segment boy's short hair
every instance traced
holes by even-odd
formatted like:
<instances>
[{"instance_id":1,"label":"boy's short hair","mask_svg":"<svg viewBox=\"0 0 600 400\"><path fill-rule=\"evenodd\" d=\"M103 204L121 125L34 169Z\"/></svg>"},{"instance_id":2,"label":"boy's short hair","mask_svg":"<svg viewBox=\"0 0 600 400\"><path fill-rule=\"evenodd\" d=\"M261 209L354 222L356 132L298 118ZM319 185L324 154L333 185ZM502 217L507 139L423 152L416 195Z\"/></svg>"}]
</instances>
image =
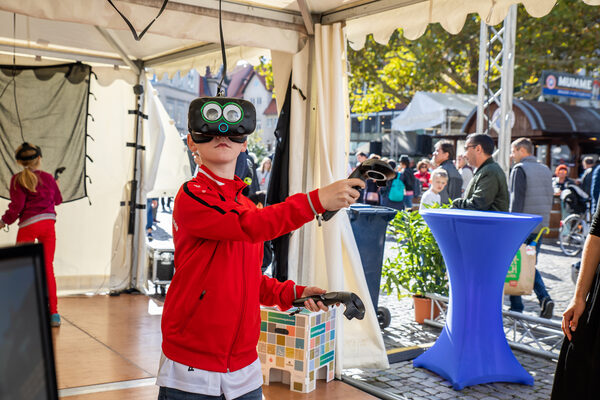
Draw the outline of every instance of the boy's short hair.
<instances>
[{"instance_id":1,"label":"boy's short hair","mask_svg":"<svg viewBox=\"0 0 600 400\"><path fill-rule=\"evenodd\" d=\"M361 151L361 152L356 153L355 156L358 157L358 156L367 157L367 154Z\"/></svg>"},{"instance_id":2,"label":"boy's short hair","mask_svg":"<svg viewBox=\"0 0 600 400\"><path fill-rule=\"evenodd\" d=\"M511 146L518 150L521 149L525 149L525 150L529 155L533 154L534 149L532 141L528 138L519 138L512 142Z\"/></svg>"},{"instance_id":3,"label":"boy's short hair","mask_svg":"<svg viewBox=\"0 0 600 400\"><path fill-rule=\"evenodd\" d=\"M433 182L433 179L438 178L448 179L448 174L446 170L440 167L437 167L431 174L431 179Z\"/></svg>"}]
</instances>

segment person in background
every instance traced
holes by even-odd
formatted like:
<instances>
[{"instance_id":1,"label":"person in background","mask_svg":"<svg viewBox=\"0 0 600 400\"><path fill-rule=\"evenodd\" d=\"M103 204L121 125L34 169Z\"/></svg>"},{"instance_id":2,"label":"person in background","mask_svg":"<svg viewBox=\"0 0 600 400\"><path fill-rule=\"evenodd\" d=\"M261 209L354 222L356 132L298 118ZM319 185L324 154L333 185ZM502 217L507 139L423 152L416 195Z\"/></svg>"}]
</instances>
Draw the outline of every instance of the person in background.
<instances>
[{"instance_id":1,"label":"person in background","mask_svg":"<svg viewBox=\"0 0 600 400\"><path fill-rule=\"evenodd\" d=\"M448 176L446 171L442 168L437 168L432 172L431 177L431 186L422 196L420 201L419 212L427 208L427 206L431 206L435 204L441 204L441 198L440 194L446 185L448 181Z\"/></svg>"},{"instance_id":2,"label":"person in background","mask_svg":"<svg viewBox=\"0 0 600 400\"><path fill-rule=\"evenodd\" d=\"M11 224L19 218L19 227L16 239L17 244L37 241L43 245L50 320L51 326L56 327L61 326L61 320L57 307L57 291L53 265L56 243L55 225L56 219L55 206L62 204L62 196L56 181L52 175L40 169L42 160L41 149L37 146L25 142L16 149L15 156L18 163L24 170L12 176L9 189L10 199L8 209L0 219L0 229Z\"/></svg>"},{"instance_id":3,"label":"person in background","mask_svg":"<svg viewBox=\"0 0 600 400\"><path fill-rule=\"evenodd\" d=\"M483 134L478 134L474 133L467 136L465 147L465 156L469 164L477 169L465 193L463 198L453 199L452 208L477 210L482 211L508 211L509 207L509 195L507 185L506 175L500 166L493 160L492 156L494 148L494 141L490 136Z\"/></svg>"},{"instance_id":4,"label":"person in background","mask_svg":"<svg viewBox=\"0 0 600 400\"><path fill-rule=\"evenodd\" d=\"M399 160L400 165L400 169L401 179L403 181L405 189L404 200L404 208L409 211L411 211L413 206L413 199L415 195L415 190L416 185L420 185L420 181L415 178L415 174L410 166L410 158L406 155L402 155Z\"/></svg>"},{"instance_id":5,"label":"person in background","mask_svg":"<svg viewBox=\"0 0 600 400\"><path fill-rule=\"evenodd\" d=\"M553 177L552 182L554 190L555 195L559 195L567 186L575 184L573 180L567 176L568 174L568 167L562 163L561 165L557 166L555 170L555 177Z\"/></svg>"},{"instance_id":6,"label":"person in background","mask_svg":"<svg viewBox=\"0 0 600 400\"><path fill-rule=\"evenodd\" d=\"M600 363L600 347L598 347L600 336L600 218L599 207L594 214L590 232L586 239L581 260L581 269L578 277L574 294L562 317L562 330L565 335L556 368L551 396L551 400L596 400L600 391Z\"/></svg>"},{"instance_id":7,"label":"person in background","mask_svg":"<svg viewBox=\"0 0 600 400\"><path fill-rule=\"evenodd\" d=\"M426 161L427 160L421 160L417 165L417 172L415 172L414 176L421 182L422 190L426 191L429 189L431 176L428 169L428 165Z\"/></svg>"},{"instance_id":8,"label":"person in background","mask_svg":"<svg viewBox=\"0 0 600 400\"><path fill-rule=\"evenodd\" d=\"M271 170L272 162L269 157L265 157L262 161L258 171L257 172L257 176L259 183L260 191L267 191L269 182L271 175Z\"/></svg>"},{"instance_id":9,"label":"person in background","mask_svg":"<svg viewBox=\"0 0 600 400\"><path fill-rule=\"evenodd\" d=\"M510 196L509 212L540 215L544 220L536 227L525 241L526 246L532 244L542 228L549 226L549 222L553 199L552 176L550 169L545 165L538 162L536 157L532 155L534 147L530 139L526 138L520 138L511 143L511 156L516 164L510 172L509 186ZM546 288L540 272L536 269L534 280L534 291L541 306L540 317L549 319L553 316L554 303ZM510 311L523 312L524 307L521 296L514 296L510 295ZM536 244L536 265L542 242L542 236Z\"/></svg>"},{"instance_id":10,"label":"person in background","mask_svg":"<svg viewBox=\"0 0 600 400\"><path fill-rule=\"evenodd\" d=\"M468 165L467 161L463 154L457 156L456 166L462 178L462 194L467 190L468 185L473 177L474 172L472 167Z\"/></svg>"},{"instance_id":11,"label":"person in background","mask_svg":"<svg viewBox=\"0 0 600 400\"><path fill-rule=\"evenodd\" d=\"M448 183L440 195L441 197L442 204L448 204L450 199L460 198L462 195L462 187L463 181L461 176L453 162L456 153L453 143L446 141L441 141L436 143L433 155L432 163L437 167L441 167L446 170L448 177Z\"/></svg>"},{"instance_id":12,"label":"person in background","mask_svg":"<svg viewBox=\"0 0 600 400\"><path fill-rule=\"evenodd\" d=\"M386 186L380 188L379 193L380 193L381 205L399 210L404 210L404 201L395 201L390 198L390 192L393 190L398 190L395 186L399 183L396 181L400 179L400 174L399 174L396 162L393 160L388 160L387 162L394 171L396 171L396 176L394 179L386 181ZM404 194L404 189L402 188L401 198L403 198ZM400 195L394 192L392 197Z\"/></svg>"},{"instance_id":13,"label":"person in background","mask_svg":"<svg viewBox=\"0 0 600 400\"><path fill-rule=\"evenodd\" d=\"M357 166L359 165L366 160L367 160L368 157L367 156L364 152L358 152L356 155L356 159L357 161L355 166Z\"/></svg>"},{"instance_id":14,"label":"person in background","mask_svg":"<svg viewBox=\"0 0 600 400\"><path fill-rule=\"evenodd\" d=\"M568 177L568 168L565 164L561 164L555 168L555 177L553 177L552 182L555 197L556 196L561 196L561 219L566 218L570 213L570 211L565 203L562 198L561 194L568 186L575 185L575 183L572 179Z\"/></svg>"},{"instance_id":15,"label":"person in background","mask_svg":"<svg viewBox=\"0 0 600 400\"><path fill-rule=\"evenodd\" d=\"M366 186L364 190L364 197L363 202L370 205L381 205L380 192L379 187L373 179L366 179ZM379 155L375 154L371 154L368 159L382 159Z\"/></svg>"},{"instance_id":16,"label":"person in background","mask_svg":"<svg viewBox=\"0 0 600 400\"><path fill-rule=\"evenodd\" d=\"M594 160L592 156L588 156L584 158L582 163L584 170L579 180L579 183L582 189L589 195L591 195L592 181L592 175L594 164Z\"/></svg>"}]
</instances>

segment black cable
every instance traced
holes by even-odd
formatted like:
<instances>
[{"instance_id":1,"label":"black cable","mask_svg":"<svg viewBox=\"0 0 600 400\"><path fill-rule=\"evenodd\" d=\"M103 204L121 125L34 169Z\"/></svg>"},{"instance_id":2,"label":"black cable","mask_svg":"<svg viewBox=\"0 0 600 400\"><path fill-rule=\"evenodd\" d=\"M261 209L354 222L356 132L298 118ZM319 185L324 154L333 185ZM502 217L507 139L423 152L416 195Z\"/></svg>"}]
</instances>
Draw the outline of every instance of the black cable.
<instances>
[{"instance_id":1,"label":"black cable","mask_svg":"<svg viewBox=\"0 0 600 400\"><path fill-rule=\"evenodd\" d=\"M219 22L220 40L222 57L223 63L223 67L222 76L217 89L217 96L223 96L222 84L226 75L227 71L227 67L226 54L225 50L223 34L222 25L222 12L221 5L222 1L219 0Z\"/></svg>"},{"instance_id":2,"label":"black cable","mask_svg":"<svg viewBox=\"0 0 600 400\"><path fill-rule=\"evenodd\" d=\"M128 19L115 5L112 0L107 0L110 5L114 8L128 26L133 36L136 41L140 41L145 34L152 25L158 19L165 9L169 0L164 0L162 5L158 13L154 19L147 25L139 35L137 33L131 22Z\"/></svg>"}]
</instances>

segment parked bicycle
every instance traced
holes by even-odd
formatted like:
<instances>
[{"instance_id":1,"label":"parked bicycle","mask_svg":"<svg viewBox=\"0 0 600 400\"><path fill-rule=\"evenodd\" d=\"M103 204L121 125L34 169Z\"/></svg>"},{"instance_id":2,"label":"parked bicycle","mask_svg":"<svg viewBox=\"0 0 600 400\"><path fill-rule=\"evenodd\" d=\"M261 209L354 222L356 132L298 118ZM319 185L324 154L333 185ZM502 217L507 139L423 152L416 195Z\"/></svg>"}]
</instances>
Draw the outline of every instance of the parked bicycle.
<instances>
[{"instance_id":1,"label":"parked bicycle","mask_svg":"<svg viewBox=\"0 0 600 400\"><path fill-rule=\"evenodd\" d=\"M582 249L589 231L592 217L591 212L591 200L589 195L580 188L574 185L569 185L561 194L561 206L570 210L571 214L561 221L559 233L559 241L561 249L565 255L572 256L576 256Z\"/></svg>"}]
</instances>

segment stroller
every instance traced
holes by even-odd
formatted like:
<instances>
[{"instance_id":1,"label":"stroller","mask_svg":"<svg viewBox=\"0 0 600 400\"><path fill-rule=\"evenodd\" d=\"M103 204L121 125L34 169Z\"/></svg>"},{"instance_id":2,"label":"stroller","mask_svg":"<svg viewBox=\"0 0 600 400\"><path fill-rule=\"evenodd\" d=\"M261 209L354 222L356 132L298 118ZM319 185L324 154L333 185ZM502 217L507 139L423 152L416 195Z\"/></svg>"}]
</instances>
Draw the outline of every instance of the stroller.
<instances>
[{"instance_id":1,"label":"stroller","mask_svg":"<svg viewBox=\"0 0 600 400\"><path fill-rule=\"evenodd\" d=\"M587 210L588 204L591 200L590 196L581 188L574 184L569 184L561 193L561 204L564 211L566 215L573 214L578 214L583 216Z\"/></svg>"}]
</instances>

